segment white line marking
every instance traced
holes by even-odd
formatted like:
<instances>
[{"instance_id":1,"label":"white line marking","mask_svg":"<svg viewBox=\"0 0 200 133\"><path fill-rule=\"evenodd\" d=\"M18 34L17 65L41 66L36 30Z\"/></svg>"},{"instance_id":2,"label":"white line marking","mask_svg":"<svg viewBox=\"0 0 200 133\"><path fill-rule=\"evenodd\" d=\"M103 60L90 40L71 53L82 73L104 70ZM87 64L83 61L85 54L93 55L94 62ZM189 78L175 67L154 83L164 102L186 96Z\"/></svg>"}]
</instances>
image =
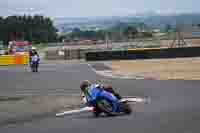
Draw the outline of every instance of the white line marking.
<instances>
[{"instance_id":1,"label":"white line marking","mask_svg":"<svg viewBox=\"0 0 200 133\"><path fill-rule=\"evenodd\" d=\"M65 115L70 115L71 114L85 112L94 110L93 109L93 107L84 107L84 108L77 110L65 111L61 113L57 113L56 115L57 117Z\"/></svg>"}]
</instances>

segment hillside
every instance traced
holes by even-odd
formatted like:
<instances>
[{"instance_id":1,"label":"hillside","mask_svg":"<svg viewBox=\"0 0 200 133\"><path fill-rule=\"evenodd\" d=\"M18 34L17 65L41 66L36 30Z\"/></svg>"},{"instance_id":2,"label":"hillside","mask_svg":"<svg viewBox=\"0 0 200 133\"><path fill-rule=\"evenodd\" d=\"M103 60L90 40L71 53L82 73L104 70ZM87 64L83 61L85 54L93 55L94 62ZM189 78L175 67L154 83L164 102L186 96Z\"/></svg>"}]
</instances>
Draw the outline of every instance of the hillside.
<instances>
[{"instance_id":1,"label":"hillside","mask_svg":"<svg viewBox=\"0 0 200 133\"><path fill-rule=\"evenodd\" d=\"M62 30L67 31L72 29L76 27L80 28L84 28L83 27L86 29L92 27L96 27L101 29L103 28L107 28L116 24L120 22L125 23L138 23L142 22L151 27L156 28L162 28L167 24L169 24L175 26L176 23L179 23L187 25L198 24L200 24L200 13L196 13L190 14L192 13L188 14L177 14L179 15L174 14L170 15L154 14L150 15L152 14L144 15L146 14L141 15L137 15L121 16L100 17L96 17L74 18L58 18L54 19L54 22L56 26L59 30Z\"/></svg>"}]
</instances>

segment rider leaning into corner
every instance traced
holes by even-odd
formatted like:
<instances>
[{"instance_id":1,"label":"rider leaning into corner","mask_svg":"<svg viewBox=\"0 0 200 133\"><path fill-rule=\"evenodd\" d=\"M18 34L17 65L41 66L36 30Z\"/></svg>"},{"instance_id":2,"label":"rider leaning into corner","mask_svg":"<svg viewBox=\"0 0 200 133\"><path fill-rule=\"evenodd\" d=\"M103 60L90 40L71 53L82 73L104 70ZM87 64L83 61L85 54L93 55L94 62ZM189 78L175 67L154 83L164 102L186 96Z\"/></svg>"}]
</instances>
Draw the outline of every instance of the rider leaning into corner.
<instances>
[{"instance_id":1,"label":"rider leaning into corner","mask_svg":"<svg viewBox=\"0 0 200 133\"><path fill-rule=\"evenodd\" d=\"M113 108L113 112L117 112L116 113L120 112L119 101L120 98L121 100L121 96L117 93L115 92L111 86L105 86L97 84L92 84L90 81L86 80L82 82L80 86L82 92L86 97L87 101L87 105L90 106L94 106L97 98L100 97L107 99L112 102Z\"/></svg>"},{"instance_id":2,"label":"rider leaning into corner","mask_svg":"<svg viewBox=\"0 0 200 133\"><path fill-rule=\"evenodd\" d=\"M30 64L31 66L31 62L35 55L36 57L37 55L38 60L38 62L40 58L38 53L35 47L32 47L30 51L29 52L29 58Z\"/></svg>"},{"instance_id":3,"label":"rider leaning into corner","mask_svg":"<svg viewBox=\"0 0 200 133\"><path fill-rule=\"evenodd\" d=\"M39 72L38 71L38 70L40 59L39 55L35 48L32 48L30 52L29 50L30 60L29 58L30 62L29 61L31 69L33 66L34 65L36 65L36 70L33 71Z\"/></svg>"}]
</instances>

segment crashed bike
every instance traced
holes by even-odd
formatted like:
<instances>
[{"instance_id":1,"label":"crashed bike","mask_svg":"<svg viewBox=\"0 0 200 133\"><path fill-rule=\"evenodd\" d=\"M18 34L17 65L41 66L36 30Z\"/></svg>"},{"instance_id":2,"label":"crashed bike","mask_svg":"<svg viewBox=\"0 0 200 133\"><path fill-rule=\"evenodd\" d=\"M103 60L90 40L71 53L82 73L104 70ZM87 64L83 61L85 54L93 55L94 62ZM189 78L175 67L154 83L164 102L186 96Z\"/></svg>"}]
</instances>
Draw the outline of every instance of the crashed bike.
<instances>
[{"instance_id":1,"label":"crashed bike","mask_svg":"<svg viewBox=\"0 0 200 133\"><path fill-rule=\"evenodd\" d=\"M87 99L83 93L82 93L81 97L83 102L86 106L83 107L83 108L72 110L67 111L63 111L56 113L57 118L58 117L66 115L70 115L78 113L88 112L92 112L96 118L97 117L101 115L100 114L104 113L105 114L108 116L118 115L123 114L130 114L132 113L132 109L130 105L131 104L142 103L146 103L150 102L150 99L148 98L143 98L132 96L121 97L119 100L121 111L122 112L116 113L118 114L112 112L112 103L107 100L101 98L97 100L97 105L93 106L87 106Z\"/></svg>"},{"instance_id":2,"label":"crashed bike","mask_svg":"<svg viewBox=\"0 0 200 133\"><path fill-rule=\"evenodd\" d=\"M103 113L108 116L114 116L122 114L131 114L132 112L132 110L129 104L128 103L129 101L125 99L121 98L123 99L119 99L119 109L120 111L116 113L117 112L113 112L113 107L112 102L107 99L101 97L97 97L97 100L96 98L94 105L93 103L91 112L95 115L93 116L98 117ZM87 103L87 99L85 95L82 95L82 98L85 104Z\"/></svg>"}]
</instances>

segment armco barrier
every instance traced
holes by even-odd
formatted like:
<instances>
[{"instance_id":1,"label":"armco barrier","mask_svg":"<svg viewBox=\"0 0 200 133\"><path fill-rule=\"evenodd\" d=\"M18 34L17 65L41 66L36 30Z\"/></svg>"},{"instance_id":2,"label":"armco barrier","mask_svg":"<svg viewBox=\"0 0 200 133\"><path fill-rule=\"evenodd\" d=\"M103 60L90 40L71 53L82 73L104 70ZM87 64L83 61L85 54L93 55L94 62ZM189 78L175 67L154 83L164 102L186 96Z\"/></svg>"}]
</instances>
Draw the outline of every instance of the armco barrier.
<instances>
[{"instance_id":1,"label":"armco barrier","mask_svg":"<svg viewBox=\"0 0 200 133\"><path fill-rule=\"evenodd\" d=\"M59 55L59 50L54 50L56 51L52 50L50 51L46 51L45 54L45 58L48 60L57 60L64 59L64 55Z\"/></svg>"},{"instance_id":2,"label":"armco barrier","mask_svg":"<svg viewBox=\"0 0 200 133\"><path fill-rule=\"evenodd\" d=\"M104 51L90 52L86 53L85 57L87 61L91 61L106 60L111 60L128 59L147 59L164 58L168 58L185 57L196 57L200 56L200 47L185 47L181 48L161 48L163 49L158 48L154 48L138 49L119 50L113 51Z\"/></svg>"},{"instance_id":3,"label":"armco barrier","mask_svg":"<svg viewBox=\"0 0 200 133\"><path fill-rule=\"evenodd\" d=\"M14 65L16 61L15 60L15 56L13 55L1 55L0 58L0 65Z\"/></svg>"},{"instance_id":4,"label":"armco barrier","mask_svg":"<svg viewBox=\"0 0 200 133\"><path fill-rule=\"evenodd\" d=\"M85 59L85 53L89 51L94 51L91 49L64 49L60 50L49 50L45 51L45 59L50 60L66 60L81 59ZM59 52L61 53L63 54L59 54Z\"/></svg>"},{"instance_id":5,"label":"armco barrier","mask_svg":"<svg viewBox=\"0 0 200 133\"><path fill-rule=\"evenodd\" d=\"M29 54L27 53L23 55L22 58L22 64L24 65L28 65L29 63Z\"/></svg>"},{"instance_id":6,"label":"armco barrier","mask_svg":"<svg viewBox=\"0 0 200 133\"><path fill-rule=\"evenodd\" d=\"M0 65L28 65L29 63L29 55L27 54L18 54L14 55L1 55L0 58Z\"/></svg>"}]
</instances>

